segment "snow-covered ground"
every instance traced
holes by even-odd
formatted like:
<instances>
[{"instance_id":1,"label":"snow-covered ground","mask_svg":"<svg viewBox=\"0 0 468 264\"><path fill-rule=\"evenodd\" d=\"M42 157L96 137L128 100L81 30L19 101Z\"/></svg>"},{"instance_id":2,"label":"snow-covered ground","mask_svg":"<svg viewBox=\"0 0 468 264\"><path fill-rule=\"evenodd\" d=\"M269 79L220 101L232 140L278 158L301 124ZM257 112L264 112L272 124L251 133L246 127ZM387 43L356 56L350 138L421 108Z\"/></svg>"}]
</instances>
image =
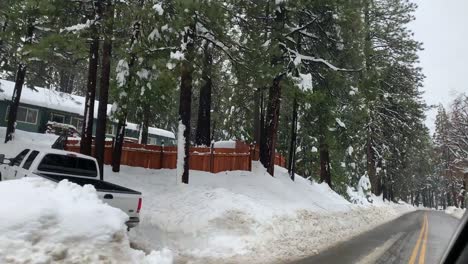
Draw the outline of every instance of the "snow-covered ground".
<instances>
[{"instance_id":1,"label":"snow-covered ground","mask_svg":"<svg viewBox=\"0 0 468 264\"><path fill-rule=\"evenodd\" d=\"M198 171L190 171L190 185L176 184L176 170L153 170L123 166L120 173L113 173L110 167L105 167L105 180L106 180L143 192L143 205L140 225L130 231L129 238L134 248L141 249L148 254L154 249L156 253L168 247L173 253L176 261L196 263L265 263L284 262L316 253L323 249L397 217L414 208L404 204L392 204L382 202L380 197L369 197L361 199L360 205L352 204L329 188L326 184L313 183L297 175L295 182L291 181L285 169L276 167L275 177L271 177L259 163L254 163L252 172L245 171L223 172L215 174ZM46 146L53 142L53 138L45 139L39 135L17 131L15 141L6 145L0 142L0 153L8 152L11 157L26 146L37 144ZM131 249L124 247L123 254ZM365 202L373 199L372 205ZM0 138L3 133L0 127Z\"/></svg>"},{"instance_id":2,"label":"snow-covered ground","mask_svg":"<svg viewBox=\"0 0 468 264\"><path fill-rule=\"evenodd\" d=\"M326 184L313 183L301 177L297 177L295 182L291 182L285 169L276 167L275 177L271 177L259 163L253 163L253 172L243 171L225 172L214 174L198 171L190 171L190 185L175 184L176 170L150 170L123 166L121 173L113 173L108 166L105 171L107 180L141 191L143 195L143 206L140 226L131 231L130 237L138 246L146 250L167 247L174 251L179 259L186 259L198 263L242 263L263 263L282 262L310 255L336 243L363 232L413 209L411 206L392 204L376 201L376 205L359 206L350 203L330 189Z\"/></svg>"},{"instance_id":3,"label":"snow-covered ground","mask_svg":"<svg viewBox=\"0 0 468 264\"><path fill-rule=\"evenodd\" d=\"M95 189L91 186L82 187L64 180L58 184L39 178L23 178L23 179L0 182L0 214L3 218L0 222L0 263L136 263L172 263L172 253L167 250L160 252L153 251L147 256L143 251L131 249L126 231L125 224L127 217L122 211L104 204L98 197Z\"/></svg>"},{"instance_id":4,"label":"snow-covered ground","mask_svg":"<svg viewBox=\"0 0 468 264\"><path fill-rule=\"evenodd\" d=\"M461 219L465 213L466 209L459 208L452 206L450 206L446 208L445 213L446 213L455 217Z\"/></svg>"}]
</instances>

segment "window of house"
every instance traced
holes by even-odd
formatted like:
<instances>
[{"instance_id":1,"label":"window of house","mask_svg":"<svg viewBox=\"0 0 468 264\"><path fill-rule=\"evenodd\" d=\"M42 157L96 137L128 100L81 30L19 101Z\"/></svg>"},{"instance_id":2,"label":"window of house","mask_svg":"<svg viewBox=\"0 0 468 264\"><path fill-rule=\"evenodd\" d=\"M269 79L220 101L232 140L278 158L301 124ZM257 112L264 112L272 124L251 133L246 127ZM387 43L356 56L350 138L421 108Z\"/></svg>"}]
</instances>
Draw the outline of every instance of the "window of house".
<instances>
[{"instance_id":1,"label":"window of house","mask_svg":"<svg viewBox=\"0 0 468 264\"><path fill-rule=\"evenodd\" d=\"M83 124L83 120L82 118L72 117L71 120L71 125L72 125L78 130L80 130L82 128Z\"/></svg>"},{"instance_id":2,"label":"window of house","mask_svg":"<svg viewBox=\"0 0 468 264\"><path fill-rule=\"evenodd\" d=\"M38 110L20 106L19 108L18 106L17 117L17 122L28 123L33 124L37 124L38 112ZM10 107L8 107L6 112L5 121L7 121Z\"/></svg>"},{"instance_id":3,"label":"window of house","mask_svg":"<svg viewBox=\"0 0 468 264\"><path fill-rule=\"evenodd\" d=\"M114 135L114 128L113 124L107 124L106 133L108 135Z\"/></svg>"},{"instance_id":4,"label":"window of house","mask_svg":"<svg viewBox=\"0 0 468 264\"><path fill-rule=\"evenodd\" d=\"M63 115L53 113L52 112L50 121L60 123L65 123L65 116Z\"/></svg>"}]
</instances>

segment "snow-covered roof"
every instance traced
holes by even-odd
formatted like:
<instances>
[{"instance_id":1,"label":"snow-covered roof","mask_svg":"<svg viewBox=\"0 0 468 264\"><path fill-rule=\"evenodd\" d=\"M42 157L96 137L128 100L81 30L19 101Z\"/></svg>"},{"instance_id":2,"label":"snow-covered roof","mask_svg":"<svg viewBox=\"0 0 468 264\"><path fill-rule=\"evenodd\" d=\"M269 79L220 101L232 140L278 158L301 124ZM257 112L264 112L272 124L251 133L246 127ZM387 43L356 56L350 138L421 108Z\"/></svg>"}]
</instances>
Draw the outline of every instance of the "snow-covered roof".
<instances>
[{"instance_id":1,"label":"snow-covered roof","mask_svg":"<svg viewBox=\"0 0 468 264\"><path fill-rule=\"evenodd\" d=\"M65 93L56 91L55 90L38 87L34 87L34 90L25 86L22 92L20 102L26 104L43 107L60 111L77 114L83 116L85 101L85 97ZM4 91L0 93L0 100L11 100L13 93L15 83L7 80L0 80L0 89ZM95 101L95 105L94 118L97 118L97 112L99 101ZM107 108L108 115L110 114L111 106L110 103Z\"/></svg>"},{"instance_id":2,"label":"snow-covered roof","mask_svg":"<svg viewBox=\"0 0 468 264\"><path fill-rule=\"evenodd\" d=\"M38 87L34 87L35 90L25 87L22 91L20 102L26 104L43 107L59 111L76 114L82 116L84 112L85 97L61 92L49 89ZM15 83L10 81L0 79L0 100L6 100L10 101L12 97ZM175 139L175 135L172 132L158 128L150 127L148 132L151 134L162 136ZM126 124L129 129L138 130L137 124L130 123ZM95 100L94 118L97 118L97 112L99 104L99 101ZM112 105L108 103L107 110L107 115L110 116Z\"/></svg>"},{"instance_id":3,"label":"snow-covered roof","mask_svg":"<svg viewBox=\"0 0 468 264\"><path fill-rule=\"evenodd\" d=\"M149 134L152 134L170 138L175 139L175 136L173 132L158 128L153 127L149 127L148 130ZM138 124L130 123L132 122L127 122L127 129L135 130L139 130Z\"/></svg>"}]
</instances>

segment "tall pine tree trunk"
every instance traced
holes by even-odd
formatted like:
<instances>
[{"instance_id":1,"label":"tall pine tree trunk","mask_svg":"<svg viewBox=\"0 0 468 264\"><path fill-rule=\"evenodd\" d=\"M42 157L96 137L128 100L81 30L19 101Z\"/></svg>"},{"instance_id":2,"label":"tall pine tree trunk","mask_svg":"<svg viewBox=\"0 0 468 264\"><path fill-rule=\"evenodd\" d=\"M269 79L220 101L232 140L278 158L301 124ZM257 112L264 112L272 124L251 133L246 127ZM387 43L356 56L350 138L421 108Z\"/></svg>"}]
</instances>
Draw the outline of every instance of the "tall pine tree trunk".
<instances>
[{"instance_id":1,"label":"tall pine tree trunk","mask_svg":"<svg viewBox=\"0 0 468 264\"><path fill-rule=\"evenodd\" d=\"M87 155L92 155L92 140L93 136L94 116L95 98L96 92L97 76L99 56L99 39L95 36L91 41L90 45L89 58L87 89L85 101L85 105L84 120L82 128L81 138L80 145L80 153ZM97 34L95 27L92 31Z\"/></svg>"},{"instance_id":2,"label":"tall pine tree trunk","mask_svg":"<svg viewBox=\"0 0 468 264\"><path fill-rule=\"evenodd\" d=\"M114 145L112 159L112 168L113 172L119 172L120 170L122 151L125 138L125 132L126 123L128 112L128 98L126 97L121 99L123 100L122 112L119 118L115 143ZM129 49L131 52L130 61L128 65L128 71L129 73L124 85L124 89L127 93L128 88L131 84L133 75L133 67L136 60L136 55L133 49L135 43L139 37L140 31L140 24L142 24L138 21L134 23L132 35L130 41L130 45Z\"/></svg>"},{"instance_id":3,"label":"tall pine tree trunk","mask_svg":"<svg viewBox=\"0 0 468 264\"><path fill-rule=\"evenodd\" d=\"M197 125L195 142L197 146L198 145L210 146L211 138L210 133L211 111L211 104L212 82L211 73L212 57L212 53L211 48L208 41L204 48L204 61L203 65L202 74L203 84L200 90L199 104Z\"/></svg>"},{"instance_id":4,"label":"tall pine tree trunk","mask_svg":"<svg viewBox=\"0 0 468 264\"><path fill-rule=\"evenodd\" d=\"M13 134L15 130L17 115L19 105L22 91L25 79L26 71L26 65L20 63L17 70L16 74L14 90L11 103L9 108L8 117L7 129L5 139L5 144L12 139Z\"/></svg>"},{"instance_id":5,"label":"tall pine tree trunk","mask_svg":"<svg viewBox=\"0 0 468 264\"><path fill-rule=\"evenodd\" d=\"M266 160L266 154L267 154L265 150L266 146L266 138L265 117L265 112L264 101L265 101L264 97L264 93L263 88L260 92L260 110L259 131L259 142L256 144L259 144L259 159L262 164L265 164Z\"/></svg>"},{"instance_id":6,"label":"tall pine tree trunk","mask_svg":"<svg viewBox=\"0 0 468 264\"><path fill-rule=\"evenodd\" d=\"M119 172L120 170L122 151L125 138L126 118L123 117L119 119L117 126L116 136L112 155L112 171L115 172Z\"/></svg>"},{"instance_id":7,"label":"tall pine tree trunk","mask_svg":"<svg viewBox=\"0 0 468 264\"><path fill-rule=\"evenodd\" d=\"M144 111L143 116L142 128L141 143L145 145L148 144L148 137L149 131L148 133L149 127L149 118L150 112L149 105L145 103L143 107Z\"/></svg>"},{"instance_id":8,"label":"tall pine tree trunk","mask_svg":"<svg viewBox=\"0 0 468 264\"><path fill-rule=\"evenodd\" d=\"M27 64L20 62L17 69L15 80L15 85L11 103L9 109L7 126L7 130L5 136L5 143L11 140L16 127L17 114L20 101L21 97L22 90L24 85L26 74ZM31 18L28 18L28 25L26 29L25 44L31 44L33 40L34 30L35 29L34 25L35 19Z\"/></svg>"},{"instance_id":9,"label":"tall pine tree trunk","mask_svg":"<svg viewBox=\"0 0 468 264\"><path fill-rule=\"evenodd\" d=\"M268 108L266 116L265 125L265 144L262 150L264 152L262 156L263 158L262 163L267 170L268 173L272 176L274 176L275 154L275 149L277 137L278 124L279 120L279 114L281 98L281 82L285 74L281 74L274 78L273 84L270 86L269 93L269 97Z\"/></svg>"},{"instance_id":10,"label":"tall pine tree trunk","mask_svg":"<svg viewBox=\"0 0 468 264\"><path fill-rule=\"evenodd\" d=\"M296 94L294 94L293 105L292 119L291 130L290 146L289 150L288 167L288 171L292 180L294 180L294 170L295 164L296 148L297 128L297 99Z\"/></svg>"},{"instance_id":11,"label":"tall pine tree trunk","mask_svg":"<svg viewBox=\"0 0 468 264\"><path fill-rule=\"evenodd\" d=\"M179 164L177 173L183 183L188 184L189 182L189 161L190 155L189 151L190 145L190 134L191 112L192 88L192 79L193 65L192 67L193 60L195 23L190 26L190 29L186 31L184 38L184 43L186 43L186 59L181 62L181 82L179 106L179 116L178 149L178 164L183 163L182 168Z\"/></svg>"},{"instance_id":12,"label":"tall pine tree trunk","mask_svg":"<svg viewBox=\"0 0 468 264\"><path fill-rule=\"evenodd\" d=\"M321 142L320 145L320 150L319 154L320 158L320 182L325 182L332 188L331 174L330 165L329 146L325 142Z\"/></svg>"},{"instance_id":13,"label":"tall pine tree trunk","mask_svg":"<svg viewBox=\"0 0 468 264\"><path fill-rule=\"evenodd\" d=\"M253 139L256 145L260 143L260 125L261 97L261 91L262 90L258 89L254 92L254 111L253 116L254 114L254 121L253 119L254 124Z\"/></svg>"},{"instance_id":14,"label":"tall pine tree trunk","mask_svg":"<svg viewBox=\"0 0 468 264\"><path fill-rule=\"evenodd\" d=\"M103 172L105 149L105 139L107 123L107 111L108 97L110 78L111 55L112 49L112 39L113 21L114 9L112 0L108 0L106 3L105 12L105 19L104 23L107 23L105 30L105 34L103 46L102 57L101 78L100 83L98 115L96 133L95 154L95 158L97 159L99 167L101 180L103 179Z\"/></svg>"}]
</instances>

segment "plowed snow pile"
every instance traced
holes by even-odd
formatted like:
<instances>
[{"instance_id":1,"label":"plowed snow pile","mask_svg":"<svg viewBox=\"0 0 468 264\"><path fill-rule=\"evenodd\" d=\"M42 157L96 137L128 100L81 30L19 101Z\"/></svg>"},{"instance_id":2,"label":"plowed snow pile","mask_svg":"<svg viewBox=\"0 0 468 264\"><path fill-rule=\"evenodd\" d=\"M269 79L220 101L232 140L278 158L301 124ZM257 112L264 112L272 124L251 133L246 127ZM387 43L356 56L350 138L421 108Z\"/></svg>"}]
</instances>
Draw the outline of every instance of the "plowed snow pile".
<instances>
[{"instance_id":1,"label":"plowed snow pile","mask_svg":"<svg viewBox=\"0 0 468 264\"><path fill-rule=\"evenodd\" d=\"M125 224L127 217L124 213L101 202L98 198L95 189L91 186L82 187L66 181L56 184L40 178L23 178L23 179L0 182L0 213L1 217L0 226L0 263L163 263L172 263L172 256L170 251L166 250L159 252L153 251L150 255L146 256L143 251L131 249L127 235Z\"/></svg>"},{"instance_id":2,"label":"plowed snow pile","mask_svg":"<svg viewBox=\"0 0 468 264\"><path fill-rule=\"evenodd\" d=\"M171 261L171 254L169 250L153 251L168 248L175 254L176 263L279 263L283 263L316 253L323 249L395 218L413 209L408 205L383 202L381 197L371 196L368 191L368 180L363 177L356 189L349 188L348 194L356 204L352 204L324 184L315 183L296 175L296 181L291 181L285 169L276 167L275 177L271 177L259 163L254 162L252 171L236 171L213 174L199 171L190 171L190 185L177 184L175 170L153 170L123 166L120 173L113 173L109 166L105 166L105 180L143 192L143 205L140 225L130 231L128 238L123 225L125 214L98 201L93 187L82 188L66 182L55 185L43 181L27 180L0 183L0 263L8 260L14 263L45 263L51 260L64 260L57 262L88 263L163 263ZM35 146L48 147L55 140L55 136L17 131L13 142L6 144L0 143L0 152L12 158L24 148ZM129 239L135 247L152 254L146 255L129 247Z\"/></svg>"},{"instance_id":3,"label":"plowed snow pile","mask_svg":"<svg viewBox=\"0 0 468 264\"><path fill-rule=\"evenodd\" d=\"M140 226L130 232L131 240L146 250L167 247L174 251L178 260L194 263L262 263L285 262L313 254L318 251L395 218L413 209L408 205L383 202L381 197L372 197L373 203L352 204L329 188L327 184L318 184L297 176L295 182L291 181L285 169L276 167L275 177L271 177L259 163L253 162L253 171L236 171L213 174L199 171L190 171L190 185L176 184L176 170L150 170L123 166L119 174L112 173L111 168L106 168L107 180L141 191L143 195L143 206Z\"/></svg>"}]
</instances>

